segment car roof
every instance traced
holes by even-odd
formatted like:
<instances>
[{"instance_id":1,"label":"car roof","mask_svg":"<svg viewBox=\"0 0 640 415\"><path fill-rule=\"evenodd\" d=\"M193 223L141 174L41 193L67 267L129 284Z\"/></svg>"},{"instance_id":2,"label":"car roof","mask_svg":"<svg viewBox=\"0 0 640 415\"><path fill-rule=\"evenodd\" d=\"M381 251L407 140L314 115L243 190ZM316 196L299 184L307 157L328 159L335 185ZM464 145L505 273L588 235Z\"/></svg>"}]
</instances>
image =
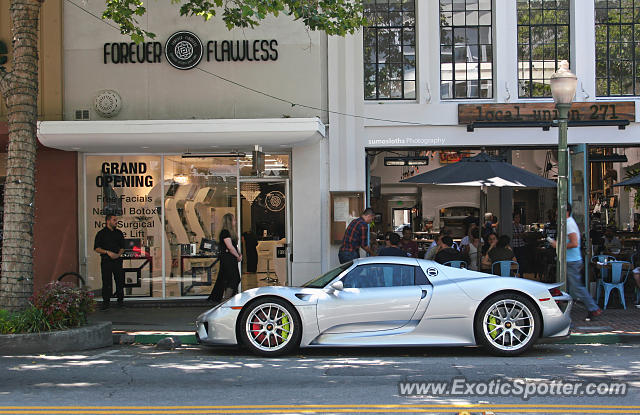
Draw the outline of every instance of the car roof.
<instances>
[{"instance_id":1,"label":"car roof","mask_svg":"<svg viewBox=\"0 0 640 415\"><path fill-rule=\"evenodd\" d=\"M388 256L377 256L373 257L359 258L353 261L355 265L367 264L386 263L396 264L411 265L417 265L417 259L410 257Z\"/></svg>"}]
</instances>

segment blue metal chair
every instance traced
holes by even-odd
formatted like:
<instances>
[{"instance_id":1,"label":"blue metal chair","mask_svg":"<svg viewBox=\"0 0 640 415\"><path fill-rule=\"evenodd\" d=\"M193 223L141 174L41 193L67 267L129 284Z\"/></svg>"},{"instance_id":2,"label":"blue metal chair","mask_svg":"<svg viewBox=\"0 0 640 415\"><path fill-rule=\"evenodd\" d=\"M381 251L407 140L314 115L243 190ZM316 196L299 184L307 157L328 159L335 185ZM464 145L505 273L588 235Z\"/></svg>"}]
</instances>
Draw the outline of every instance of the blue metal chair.
<instances>
[{"instance_id":1,"label":"blue metal chair","mask_svg":"<svg viewBox=\"0 0 640 415\"><path fill-rule=\"evenodd\" d=\"M464 261L459 260L455 261L449 261L444 263L443 265L455 268L467 268L467 263Z\"/></svg>"},{"instance_id":2,"label":"blue metal chair","mask_svg":"<svg viewBox=\"0 0 640 415\"><path fill-rule=\"evenodd\" d=\"M497 261L492 264L491 269L493 274L505 277L518 276L519 274L519 264L515 261L508 260L506 261ZM499 274L496 274L495 269L496 266L499 266L500 272ZM515 263L515 269L511 268ZM514 271L513 276L512 271Z\"/></svg>"},{"instance_id":3,"label":"blue metal chair","mask_svg":"<svg viewBox=\"0 0 640 415\"><path fill-rule=\"evenodd\" d=\"M609 269L607 266L602 266L601 264L600 271L600 275L597 280L596 291L596 298L599 299L600 295L601 281L608 279L609 275L608 273ZM594 265L598 263L603 264L607 264L613 261L618 260L614 257L609 255L595 255L591 257L591 261Z\"/></svg>"},{"instance_id":4,"label":"blue metal chair","mask_svg":"<svg viewBox=\"0 0 640 415\"><path fill-rule=\"evenodd\" d=\"M616 261L607 262L611 269L611 282L607 282L602 279L600 280L599 284L604 290L605 295L604 300L604 308L606 310L610 294L613 289L617 289L619 293L624 310L626 306L624 295L624 284L625 284L631 269L631 263L627 261ZM597 300L599 300L599 296L598 294ZM622 277L624 272L624 278ZM626 265L626 272L625 268Z\"/></svg>"}]
</instances>

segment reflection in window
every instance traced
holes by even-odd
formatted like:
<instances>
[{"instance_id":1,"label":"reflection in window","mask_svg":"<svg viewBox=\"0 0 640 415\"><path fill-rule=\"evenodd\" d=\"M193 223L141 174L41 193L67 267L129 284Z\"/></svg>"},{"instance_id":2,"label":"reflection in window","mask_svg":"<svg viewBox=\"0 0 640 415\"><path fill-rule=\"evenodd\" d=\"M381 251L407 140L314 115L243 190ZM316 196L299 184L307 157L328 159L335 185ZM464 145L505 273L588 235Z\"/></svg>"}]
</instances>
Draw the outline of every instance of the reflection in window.
<instances>
[{"instance_id":1,"label":"reflection in window","mask_svg":"<svg viewBox=\"0 0 640 415\"><path fill-rule=\"evenodd\" d=\"M364 29L363 41L364 45L363 53L364 61L364 91L365 99L369 100L416 99L416 59L415 46L416 42L415 17L415 0L364 0L364 15L369 23Z\"/></svg>"},{"instance_id":2,"label":"reflection in window","mask_svg":"<svg viewBox=\"0 0 640 415\"><path fill-rule=\"evenodd\" d=\"M493 92L492 11L491 0L440 0L440 50L441 72L441 99L470 98L492 98Z\"/></svg>"},{"instance_id":3,"label":"reflection in window","mask_svg":"<svg viewBox=\"0 0 640 415\"><path fill-rule=\"evenodd\" d=\"M518 63L519 97L523 98L532 97L551 97L550 82L551 75L556 71L558 62L570 59L569 14L569 0L518 0L517 4L518 22Z\"/></svg>"},{"instance_id":4,"label":"reflection in window","mask_svg":"<svg viewBox=\"0 0 640 415\"><path fill-rule=\"evenodd\" d=\"M343 284L345 288L370 288L387 287L410 286L415 284L415 267L406 265L388 264L372 264L370 265L362 265L357 267L348 273L342 280Z\"/></svg>"},{"instance_id":5,"label":"reflection in window","mask_svg":"<svg viewBox=\"0 0 640 415\"><path fill-rule=\"evenodd\" d=\"M640 0L595 0L596 50L596 92L598 96L640 95L640 67L639 63L640 55Z\"/></svg>"}]
</instances>

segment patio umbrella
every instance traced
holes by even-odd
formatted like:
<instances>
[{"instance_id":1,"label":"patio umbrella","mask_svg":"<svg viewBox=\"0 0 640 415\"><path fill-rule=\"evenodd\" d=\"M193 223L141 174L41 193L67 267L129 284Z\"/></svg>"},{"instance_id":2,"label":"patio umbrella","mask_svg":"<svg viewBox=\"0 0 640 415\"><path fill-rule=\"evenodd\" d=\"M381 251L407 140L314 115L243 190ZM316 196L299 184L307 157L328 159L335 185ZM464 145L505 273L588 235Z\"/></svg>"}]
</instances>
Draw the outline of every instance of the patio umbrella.
<instances>
[{"instance_id":1,"label":"patio umbrella","mask_svg":"<svg viewBox=\"0 0 640 415\"><path fill-rule=\"evenodd\" d=\"M400 182L411 183L446 185L471 186L522 187L556 187L556 182L547 179L530 172L494 158L485 153L481 153L477 155L446 166L405 179Z\"/></svg>"},{"instance_id":2,"label":"patio umbrella","mask_svg":"<svg viewBox=\"0 0 640 415\"><path fill-rule=\"evenodd\" d=\"M613 185L614 186L640 186L640 174L636 176L618 183Z\"/></svg>"},{"instance_id":3,"label":"patio umbrella","mask_svg":"<svg viewBox=\"0 0 640 415\"><path fill-rule=\"evenodd\" d=\"M483 195L486 186L503 187L532 187L541 188L556 187L557 183L503 161L501 161L483 152L475 156L466 158L458 162L402 180L403 183L433 184L438 185L471 186L476 186L480 188L480 222L484 216L485 206ZM478 266L480 266L480 250L478 250Z\"/></svg>"}]
</instances>

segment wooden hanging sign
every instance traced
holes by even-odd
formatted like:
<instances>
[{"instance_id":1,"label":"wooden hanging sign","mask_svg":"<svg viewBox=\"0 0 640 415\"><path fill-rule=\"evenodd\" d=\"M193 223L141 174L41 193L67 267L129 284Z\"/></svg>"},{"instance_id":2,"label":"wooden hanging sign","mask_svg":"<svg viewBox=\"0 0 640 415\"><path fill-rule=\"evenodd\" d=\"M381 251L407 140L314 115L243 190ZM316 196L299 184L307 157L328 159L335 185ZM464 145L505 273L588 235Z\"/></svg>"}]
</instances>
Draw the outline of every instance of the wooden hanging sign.
<instances>
[{"instance_id":1,"label":"wooden hanging sign","mask_svg":"<svg viewBox=\"0 0 640 415\"><path fill-rule=\"evenodd\" d=\"M529 122L551 122L557 118L557 111L554 103L550 102L539 103L497 104L458 104L458 123L463 125L481 122L506 123ZM611 101L609 102L574 102L569 113L569 121L624 121L635 122L635 101Z\"/></svg>"}]
</instances>

